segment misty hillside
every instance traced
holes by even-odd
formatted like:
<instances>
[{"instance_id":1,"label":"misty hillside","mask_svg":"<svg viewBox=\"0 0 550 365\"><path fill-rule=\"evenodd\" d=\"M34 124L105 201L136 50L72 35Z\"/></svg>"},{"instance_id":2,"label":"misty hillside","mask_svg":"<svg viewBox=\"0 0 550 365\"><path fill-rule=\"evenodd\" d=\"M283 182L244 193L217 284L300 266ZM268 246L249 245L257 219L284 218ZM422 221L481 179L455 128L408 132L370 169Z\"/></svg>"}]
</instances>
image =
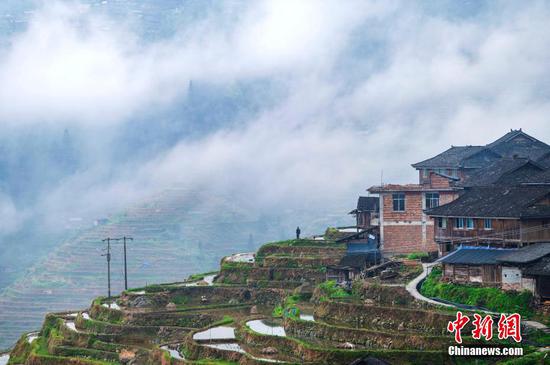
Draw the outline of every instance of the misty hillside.
<instances>
[{"instance_id":1,"label":"misty hillside","mask_svg":"<svg viewBox=\"0 0 550 365\"><path fill-rule=\"evenodd\" d=\"M100 240L109 237L131 236L135 240L128 243L128 259L129 287L137 287L153 283L183 281L189 274L217 269L221 257L232 253L255 250L261 243L291 236L298 222L307 222L302 227L305 232L318 231L339 220L324 211L318 220L311 220L315 212L288 212L281 216L274 215L256 216L247 209L245 204L239 204L230 198L181 188L172 188L111 218L65 242L51 253L44 261L31 268L28 274L0 293L0 348L6 348L14 343L20 334L39 327L46 312L77 308L87 305L93 297L107 294L107 280L104 244ZM112 285L113 295L124 289L123 282L122 247L120 243L112 243Z\"/></svg>"}]
</instances>

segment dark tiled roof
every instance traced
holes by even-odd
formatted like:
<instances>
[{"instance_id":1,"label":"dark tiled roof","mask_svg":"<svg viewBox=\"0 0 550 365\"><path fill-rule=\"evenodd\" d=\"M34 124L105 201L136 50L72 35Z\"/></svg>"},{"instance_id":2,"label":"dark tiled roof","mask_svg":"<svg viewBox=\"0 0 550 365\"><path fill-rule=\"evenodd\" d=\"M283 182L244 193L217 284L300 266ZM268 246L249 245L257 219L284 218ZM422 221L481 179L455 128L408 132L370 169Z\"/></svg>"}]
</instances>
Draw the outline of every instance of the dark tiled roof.
<instances>
[{"instance_id":1,"label":"dark tiled roof","mask_svg":"<svg viewBox=\"0 0 550 365\"><path fill-rule=\"evenodd\" d=\"M524 274L531 275L537 275L550 276L550 257L545 257L540 260L529 266L524 270Z\"/></svg>"},{"instance_id":2,"label":"dark tiled roof","mask_svg":"<svg viewBox=\"0 0 550 365\"><path fill-rule=\"evenodd\" d=\"M357 211L361 212L362 211L378 212L379 210L379 198L377 197L365 197L361 196L358 198L357 207Z\"/></svg>"},{"instance_id":3,"label":"dark tiled roof","mask_svg":"<svg viewBox=\"0 0 550 365\"><path fill-rule=\"evenodd\" d=\"M373 264L381 259L379 251L375 250L367 253L347 254L342 258L339 264L340 267L363 268L369 266Z\"/></svg>"},{"instance_id":4,"label":"dark tiled roof","mask_svg":"<svg viewBox=\"0 0 550 365\"><path fill-rule=\"evenodd\" d=\"M440 262L448 264L480 265L489 264L497 264L500 257L517 251L513 249L487 248L488 247L479 247L461 246L457 250L438 260Z\"/></svg>"},{"instance_id":5,"label":"dark tiled roof","mask_svg":"<svg viewBox=\"0 0 550 365\"><path fill-rule=\"evenodd\" d=\"M550 146L545 143L538 140L519 129L520 130L512 130L497 140L486 146L498 153L504 157L511 157L515 156L529 158L533 160L537 160L546 154L550 152Z\"/></svg>"},{"instance_id":6,"label":"dark tiled roof","mask_svg":"<svg viewBox=\"0 0 550 365\"><path fill-rule=\"evenodd\" d=\"M471 156L476 153L484 149L484 146L452 146L452 147L436 156L426 160L411 165L416 168L455 168L459 167L464 159Z\"/></svg>"},{"instance_id":7,"label":"dark tiled roof","mask_svg":"<svg viewBox=\"0 0 550 365\"><path fill-rule=\"evenodd\" d=\"M531 176L525 179L524 184L550 184L550 170L546 170Z\"/></svg>"},{"instance_id":8,"label":"dark tiled roof","mask_svg":"<svg viewBox=\"0 0 550 365\"><path fill-rule=\"evenodd\" d=\"M502 158L493 162L486 167L474 171L466 178L457 184L457 186L469 187L478 186L486 186L495 184L504 185L516 185L527 181L534 176L544 171L543 167L536 163L528 159L522 158Z\"/></svg>"},{"instance_id":9,"label":"dark tiled roof","mask_svg":"<svg viewBox=\"0 0 550 365\"><path fill-rule=\"evenodd\" d=\"M538 159L537 162L538 163L544 167L546 168L550 168L550 152L549 152L545 154Z\"/></svg>"},{"instance_id":10,"label":"dark tiled roof","mask_svg":"<svg viewBox=\"0 0 550 365\"><path fill-rule=\"evenodd\" d=\"M537 202L550 193L550 186L517 186L513 187L495 186L489 187L475 187L467 190L454 201L426 211L427 214L431 216L494 218L520 218L529 214L530 209L540 213L540 210L531 207Z\"/></svg>"},{"instance_id":11,"label":"dark tiled roof","mask_svg":"<svg viewBox=\"0 0 550 365\"><path fill-rule=\"evenodd\" d=\"M536 244L530 245L522 248L513 253L508 254L500 257L499 261L514 263L528 263L539 259L546 256L550 255L550 243L538 243Z\"/></svg>"},{"instance_id":12,"label":"dark tiled roof","mask_svg":"<svg viewBox=\"0 0 550 365\"><path fill-rule=\"evenodd\" d=\"M440 154L431 158L412 165L415 168L480 168L486 166L495 158L508 157L519 157L528 158L535 161L550 153L550 146L544 143L520 130L512 130L493 142L484 146L454 146ZM473 157L484 150L487 152L487 158L475 158ZM488 158L489 155L495 155L491 158Z\"/></svg>"}]
</instances>

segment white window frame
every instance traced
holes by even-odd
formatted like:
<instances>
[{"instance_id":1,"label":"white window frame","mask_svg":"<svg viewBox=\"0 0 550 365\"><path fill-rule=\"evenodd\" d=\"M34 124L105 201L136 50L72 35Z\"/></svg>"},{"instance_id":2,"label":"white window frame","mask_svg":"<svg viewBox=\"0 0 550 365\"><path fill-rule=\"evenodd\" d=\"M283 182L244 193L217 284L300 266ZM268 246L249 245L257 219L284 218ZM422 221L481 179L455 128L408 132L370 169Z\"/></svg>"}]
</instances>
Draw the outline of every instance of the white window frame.
<instances>
[{"instance_id":1,"label":"white window frame","mask_svg":"<svg viewBox=\"0 0 550 365\"><path fill-rule=\"evenodd\" d=\"M424 208L427 209L434 208L439 206L440 198L439 192L429 192L424 194ZM437 205L428 207L428 200L432 201L436 199L432 198L428 199L428 194L432 195L433 194L437 194Z\"/></svg>"},{"instance_id":2,"label":"white window frame","mask_svg":"<svg viewBox=\"0 0 550 365\"><path fill-rule=\"evenodd\" d=\"M484 219L484 230L493 230L492 220L493 219L488 218ZM488 223L490 224L487 224Z\"/></svg>"},{"instance_id":3,"label":"white window frame","mask_svg":"<svg viewBox=\"0 0 550 365\"><path fill-rule=\"evenodd\" d=\"M465 228L469 230L473 230L475 227L475 223L473 218L466 218L466 223ZM471 226L470 224L471 222Z\"/></svg>"},{"instance_id":4,"label":"white window frame","mask_svg":"<svg viewBox=\"0 0 550 365\"><path fill-rule=\"evenodd\" d=\"M458 218L454 218L456 219L455 224L455 229L464 229L465 227L465 218L460 217ZM459 224L460 223L462 224Z\"/></svg>"},{"instance_id":5,"label":"white window frame","mask_svg":"<svg viewBox=\"0 0 550 365\"><path fill-rule=\"evenodd\" d=\"M394 212L405 212L406 210L406 194L402 192L397 192L399 193L392 193L392 208ZM403 209L395 209L395 202L396 200L404 202L403 203ZM395 199L397 198L394 197L398 195L402 195L403 197L402 199L400 198ZM399 208L399 204L398 202L398 206Z\"/></svg>"}]
</instances>

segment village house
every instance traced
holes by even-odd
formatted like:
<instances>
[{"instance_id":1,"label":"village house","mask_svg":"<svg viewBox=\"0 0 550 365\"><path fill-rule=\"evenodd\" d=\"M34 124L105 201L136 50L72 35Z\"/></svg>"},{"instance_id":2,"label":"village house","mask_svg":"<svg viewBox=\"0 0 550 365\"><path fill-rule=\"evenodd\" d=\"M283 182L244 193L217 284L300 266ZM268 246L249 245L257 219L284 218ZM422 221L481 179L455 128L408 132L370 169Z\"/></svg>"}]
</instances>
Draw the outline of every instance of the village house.
<instances>
[{"instance_id":1,"label":"village house","mask_svg":"<svg viewBox=\"0 0 550 365\"><path fill-rule=\"evenodd\" d=\"M534 293L537 301L541 302L550 301L550 243L538 243L523 248L514 252L503 255L497 258L501 265L502 281L501 287L505 290L528 290Z\"/></svg>"},{"instance_id":2,"label":"village house","mask_svg":"<svg viewBox=\"0 0 550 365\"><path fill-rule=\"evenodd\" d=\"M475 284L486 286L498 287L507 290L521 291L526 290L533 293L537 301L542 303L550 299L550 243L544 242L524 247L520 249L508 249L479 246L460 246L457 250L437 260L442 264L442 278L447 281L464 284Z\"/></svg>"},{"instance_id":3,"label":"village house","mask_svg":"<svg viewBox=\"0 0 550 365\"><path fill-rule=\"evenodd\" d=\"M485 247L461 246L452 253L438 260L442 265L442 276L444 280L462 284L473 283L477 283L489 286L500 286L502 279L501 266L498 261L498 258L516 250Z\"/></svg>"},{"instance_id":4,"label":"village house","mask_svg":"<svg viewBox=\"0 0 550 365\"><path fill-rule=\"evenodd\" d=\"M477 245L507 248L517 248L533 243L550 241L550 185L521 185L519 186L487 186L470 188L452 202L426 211L429 216L435 219L434 234L435 241L438 245L440 255L444 255L462 245Z\"/></svg>"},{"instance_id":5,"label":"village house","mask_svg":"<svg viewBox=\"0 0 550 365\"><path fill-rule=\"evenodd\" d=\"M354 215L356 220L356 227L359 229L366 229L370 228L374 226L378 226L379 208L379 198L370 196L359 196L356 209L352 210L349 214Z\"/></svg>"},{"instance_id":6,"label":"village house","mask_svg":"<svg viewBox=\"0 0 550 365\"><path fill-rule=\"evenodd\" d=\"M485 146L455 146L434 157L412 165L418 172L419 180L418 184L385 184L368 188L369 192L379 196L379 227L381 248L385 253L438 252L442 255L441 246L436 243L435 230L435 226L434 219L424 212L454 201L468 187L477 185L477 179L485 179L480 184L485 185L489 177L481 171L491 165L494 172L499 166L501 171L494 176L492 183L499 183L501 179L512 182L514 178L523 174L535 174L541 172L545 167L541 161L550 157L550 146L530 136L520 129L511 131L495 141ZM498 160L507 160L499 165Z\"/></svg>"},{"instance_id":7,"label":"village house","mask_svg":"<svg viewBox=\"0 0 550 365\"><path fill-rule=\"evenodd\" d=\"M338 284L347 283L360 278L363 272L368 268L381 262L382 258L378 245L378 240L373 235L364 231L338 241L340 242L346 242L346 254L337 265L328 266L326 273L327 280L335 280Z\"/></svg>"}]
</instances>

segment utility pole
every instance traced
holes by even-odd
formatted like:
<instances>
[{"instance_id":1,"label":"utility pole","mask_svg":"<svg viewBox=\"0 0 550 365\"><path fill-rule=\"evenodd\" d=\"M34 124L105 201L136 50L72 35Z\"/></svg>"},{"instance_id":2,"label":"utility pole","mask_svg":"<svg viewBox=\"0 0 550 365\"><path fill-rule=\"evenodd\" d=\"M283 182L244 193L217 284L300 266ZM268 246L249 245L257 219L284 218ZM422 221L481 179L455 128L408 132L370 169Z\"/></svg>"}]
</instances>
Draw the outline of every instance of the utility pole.
<instances>
[{"instance_id":1,"label":"utility pole","mask_svg":"<svg viewBox=\"0 0 550 365\"><path fill-rule=\"evenodd\" d=\"M125 290L128 290L128 286L127 269L127 256L126 241L128 240L132 240L133 242L133 238L124 236L123 238L124 254L124 274L125 286Z\"/></svg>"},{"instance_id":2,"label":"utility pole","mask_svg":"<svg viewBox=\"0 0 550 365\"><path fill-rule=\"evenodd\" d=\"M111 289L110 270L110 263L111 259L110 248L110 244L111 238L105 238L107 239L103 239L102 242L107 242L107 254L101 256L106 256L107 262L108 283L108 298L110 304L111 296Z\"/></svg>"},{"instance_id":3,"label":"utility pole","mask_svg":"<svg viewBox=\"0 0 550 365\"><path fill-rule=\"evenodd\" d=\"M123 241L123 247L124 269L124 286L126 291L128 288L127 262L127 249L126 245L128 240L133 240L133 238L125 236L121 238L113 238L109 237L102 240L103 242L107 242L107 255L102 256L107 256L108 268L108 280L109 296L109 300L111 296L110 281L110 262L111 258L110 253L110 241Z\"/></svg>"}]
</instances>

